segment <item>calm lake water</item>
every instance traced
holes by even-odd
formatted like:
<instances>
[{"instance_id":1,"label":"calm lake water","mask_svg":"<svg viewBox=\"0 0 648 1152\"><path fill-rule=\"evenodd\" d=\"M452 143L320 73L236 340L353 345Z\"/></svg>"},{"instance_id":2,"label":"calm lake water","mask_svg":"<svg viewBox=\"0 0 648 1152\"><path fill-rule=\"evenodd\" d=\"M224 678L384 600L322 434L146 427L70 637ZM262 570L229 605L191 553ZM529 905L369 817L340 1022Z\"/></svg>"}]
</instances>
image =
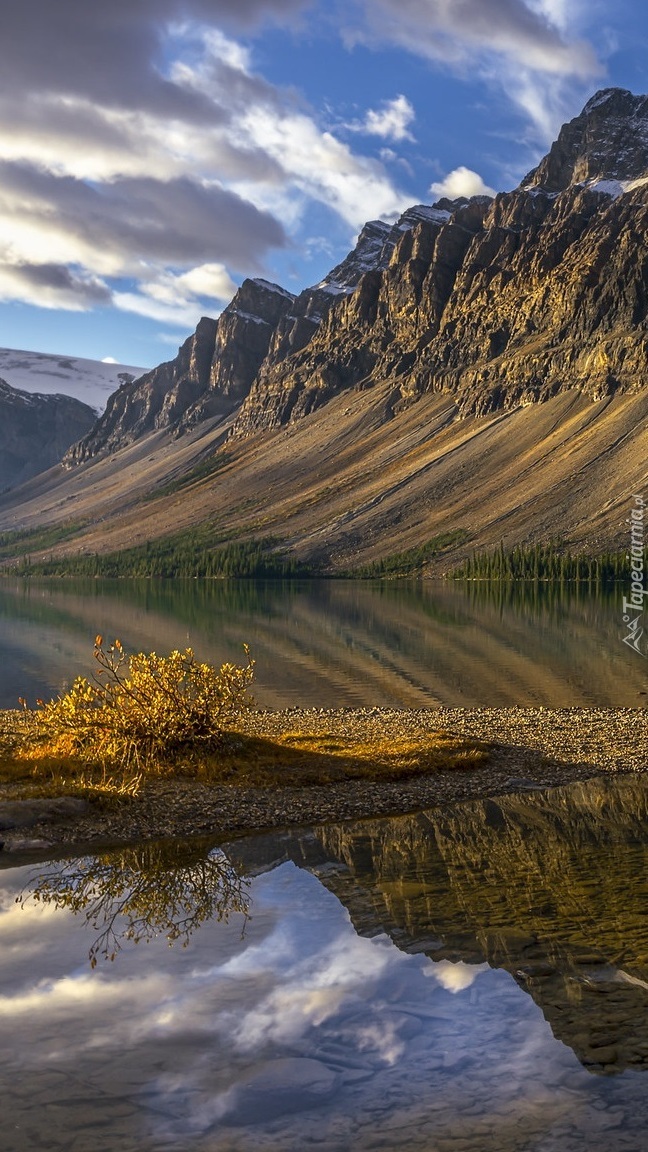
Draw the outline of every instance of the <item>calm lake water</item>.
<instances>
[{"instance_id":1,"label":"calm lake water","mask_svg":"<svg viewBox=\"0 0 648 1152\"><path fill-rule=\"evenodd\" d=\"M8 1152L258 1152L409 1150L444 1152L637 1152L648 1149L648 785L639 779L626 778L461 805L451 810L302 830L215 845L206 840L162 843L0 870L2 1146Z\"/></svg>"},{"instance_id":2,"label":"calm lake water","mask_svg":"<svg viewBox=\"0 0 648 1152\"><path fill-rule=\"evenodd\" d=\"M638 706L644 703L645 661L621 642L624 630L620 605L623 589L605 596L576 588L490 587L483 583L306 581L298 582L214 581L26 581L0 580L0 707L16 707L18 696L49 698L69 685L77 675L91 673L94 635L121 639L128 651L153 650L162 653L189 646L208 661L242 660L242 643L248 643L256 660L256 700L265 707L398 706Z\"/></svg>"}]
</instances>

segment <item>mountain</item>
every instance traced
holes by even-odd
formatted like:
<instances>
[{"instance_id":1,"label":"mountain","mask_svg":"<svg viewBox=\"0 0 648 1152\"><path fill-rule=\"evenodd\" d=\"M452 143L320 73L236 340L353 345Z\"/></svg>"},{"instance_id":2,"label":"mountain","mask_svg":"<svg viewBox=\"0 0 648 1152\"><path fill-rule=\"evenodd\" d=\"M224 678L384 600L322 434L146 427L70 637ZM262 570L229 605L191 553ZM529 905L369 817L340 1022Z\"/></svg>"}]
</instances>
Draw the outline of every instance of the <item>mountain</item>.
<instances>
[{"instance_id":1,"label":"mountain","mask_svg":"<svg viewBox=\"0 0 648 1152\"><path fill-rule=\"evenodd\" d=\"M12 388L0 378L0 491L21 483L43 470L56 464L74 441L87 433L97 419L93 408L72 397L63 395L41 395Z\"/></svg>"},{"instance_id":2,"label":"mountain","mask_svg":"<svg viewBox=\"0 0 648 1152\"><path fill-rule=\"evenodd\" d=\"M156 368L111 397L104 417L87 437L68 454L68 463L78 463L136 440L147 432L163 428L180 431L211 417L230 415L250 394L256 381L264 379L270 368L287 361L308 344L340 298L353 294L365 274L386 268L402 235L427 219L447 221L451 212L417 205L406 212L394 226L374 220L363 227L354 250L319 283L296 296L277 285L262 279L246 279L217 321L203 316L194 334L182 345L175 359Z\"/></svg>"},{"instance_id":3,"label":"mountain","mask_svg":"<svg viewBox=\"0 0 648 1152\"><path fill-rule=\"evenodd\" d=\"M627 90L608 88L599 91L588 101L580 115L562 128L548 155L530 172L522 183L523 188L541 188L548 192L558 193L573 185L598 186L608 184L602 190L615 195L648 178L648 96L635 96Z\"/></svg>"},{"instance_id":4,"label":"mountain","mask_svg":"<svg viewBox=\"0 0 648 1152\"><path fill-rule=\"evenodd\" d=\"M270 343L280 321L295 299L291 294L263 280L246 280L217 321L202 317L194 334L182 345L175 360L161 365L134 383L126 383L110 399L104 416L89 435L68 454L68 462L80 462L107 450L113 450L159 428L187 427L213 415L227 415L245 397L268 351Z\"/></svg>"},{"instance_id":5,"label":"mountain","mask_svg":"<svg viewBox=\"0 0 648 1152\"><path fill-rule=\"evenodd\" d=\"M97 415L103 411L110 395L124 383L129 382L143 375L147 371L143 368L70 356L62 356L11 349L0 349L0 377L12 387L28 392L46 395L61 394L72 397L94 409Z\"/></svg>"},{"instance_id":6,"label":"mountain","mask_svg":"<svg viewBox=\"0 0 648 1152\"><path fill-rule=\"evenodd\" d=\"M70 498L80 519L102 521L59 547L103 552L208 523L218 539L273 537L290 555L335 572L438 538L449 540L441 564L447 566L476 550L556 540L574 550L595 552L627 546L627 503L646 477L648 250L648 98L614 88L598 92L567 126L542 162L511 192L413 207L394 225L372 221L362 230L355 248L323 281L296 296L264 280L246 280L217 321L204 318L174 360L121 387L93 429L68 452L61 466L0 503L0 525L56 523Z\"/></svg>"}]
</instances>

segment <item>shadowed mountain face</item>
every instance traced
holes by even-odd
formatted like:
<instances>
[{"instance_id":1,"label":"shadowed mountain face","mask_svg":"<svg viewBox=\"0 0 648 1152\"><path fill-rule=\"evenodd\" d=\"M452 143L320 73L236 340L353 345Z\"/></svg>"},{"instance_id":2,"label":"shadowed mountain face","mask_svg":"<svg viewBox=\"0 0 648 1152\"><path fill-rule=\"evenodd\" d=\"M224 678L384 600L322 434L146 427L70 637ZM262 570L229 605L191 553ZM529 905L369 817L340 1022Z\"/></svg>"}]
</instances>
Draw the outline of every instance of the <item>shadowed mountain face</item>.
<instances>
[{"instance_id":1,"label":"shadowed mountain face","mask_svg":"<svg viewBox=\"0 0 648 1152\"><path fill-rule=\"evenodd\" d=\"M1 504L0 525L55 523L71 498L85 522L102 519L101 530L68 543L63 550L116 551L142 536L141 499L226 447L226 468L185 488L181 504L164 493L146 505L145 538L164 536L171 529L221 521L221 539L234 527L239 536L271 536L302 560L337 572L459 528L464 546L450 555L452 563L479 549L564 538L581 551L597 552L626 544L627 501L646 479L645 444L648 282L648 98L609 88L594 95L580 115L563 128L547 157L511 193L413 207L393 226L377 221L364 226L355 249L322 282L296 296L263 280L246 280L218 320L203 319L175 359L118 390L95 427L68 452L62 468ZM478 497L479 508L467 506L467 492Z\"/></svg>"},{"instance_id":2,"label":"shadowed mountain face","mask_svg":"<svg viewBox=\"0 0 648 1152\"><path fill-rule=\"evenodd\" d=\"M13 487L57 463L72 443L91 428L96 419L96 413L90 406L67 395L46 395L28 392L13 388L0 378L0 489Z\"/></svg>"},{"instance_id":3,"label":"shadowed mountain face","mask_svg":"<svg viewBox=\"0 0 648 1152\"><path fill-rule=\"evenodd\" d=\"M574 184L596 182L603 180L631 181L644 179L648 171L648 97L634 95L625 89L609 88L598 91L588 102L580 115L562 128L548 155L522 180L522 187L543 187L552 192L559 192Z\"/></svg>"},{"instance_id":4,"label":"shadowed mountain face","mask_svg":"<svg viewBox=\"0 0 648 1152\"><path fill-rule=\"evenodd\" d=\"M357 932L369 937L385 931L403 951L427 954L431 959L489 965L508 971L541 1008L557 1039L568 1045L591 1072L612 1074L627 1068L648 1068L648 922L646 918L646 819L648 815L648 784L643 778L591 781L545 792L529 792L455 806L448 814L434 810L410 816L319 828L310 834L286 834L281 843L270 837L233 844L230 854L248 868L265 869L287 858L312 871L347 906Z\"/></svg>"}]
</instances>

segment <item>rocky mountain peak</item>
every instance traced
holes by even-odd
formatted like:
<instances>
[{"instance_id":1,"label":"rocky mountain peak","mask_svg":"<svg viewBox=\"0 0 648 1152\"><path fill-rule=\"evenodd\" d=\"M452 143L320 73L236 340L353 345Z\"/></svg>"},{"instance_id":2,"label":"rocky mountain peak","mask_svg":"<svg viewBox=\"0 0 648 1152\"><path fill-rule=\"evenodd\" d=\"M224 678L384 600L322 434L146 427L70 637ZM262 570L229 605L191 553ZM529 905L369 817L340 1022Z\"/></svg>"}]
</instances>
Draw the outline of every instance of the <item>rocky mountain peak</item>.
<instances>
[{"instance_id":1,"label":"rocky mountain peak","mask_svg":"<svg viewBox=\"0 0 648 1152\"><path fill-rule=\"evenodd\" d=\"M347 255L343 261L332 269L322 281L317 284L315 288L334 293L354 290L361 276L367 271L380 263L383 251L392 230L392 225L380 220L372 220L363 226L354 249Z\"/></svg>"},{"instance_id":2,"label":"rocky mountain peak","mask_svg":"<svg viewBox=\"0 0 648 1152\"><path fill-rule=\"evenodd\" d=\"M235 312L275 325L287 308L295 299L294 295L279 285L261 278L247 279L243 282L230 303L224 310L223 314Z\"/></svg>"},{"instance_id":3,"label":"rocky mountain peak","mask_svg":"<svg viewBox=\"0 0 648 1152\"><path fill-rule=\"evenodd\" d=\"M411 206L392 224L379 220L370 221L363 226L354 249L312 290L324 290L334 294L354 291L363 275L370 271L379 271L387 267L396 248L404 233L410 231L423 222L442 225L447 222L456 208L467 201L451 201L443 199L432 206L420 204Z\"/></svg>"},{"instance_id":4,"label":"rocky mountain peak","mask_svg":"<svg viewBox=\"0 0 648 1152\"><path fill-rule=\"evenodd\" d=\"M260 278L245 280L219 318L211 354L211 365L208 391L196 406L185 414L183 423L196 423L207 416L225 414L246 396L266 356L278 325L290 310L295 300L294 295L280 286Z\"/></svg>"},{"instance_id":5,"label":"rocky mountain peak","mask_svg":"<svg viewBox=\"0 0 648 1152\"><path fill-rule=\"evenodd\" d=\"M648 177L648 96L637 95L621 88L606 88L595 93L578 116L563 126L548 154L522 181L521 188L541 187L546 191L558 193L573 185L582 184L595 185L612 181L620 183L619 192L626 190L623 185ZM601 191L613 191L611 187Z\"/></svg>"}]
</instances>

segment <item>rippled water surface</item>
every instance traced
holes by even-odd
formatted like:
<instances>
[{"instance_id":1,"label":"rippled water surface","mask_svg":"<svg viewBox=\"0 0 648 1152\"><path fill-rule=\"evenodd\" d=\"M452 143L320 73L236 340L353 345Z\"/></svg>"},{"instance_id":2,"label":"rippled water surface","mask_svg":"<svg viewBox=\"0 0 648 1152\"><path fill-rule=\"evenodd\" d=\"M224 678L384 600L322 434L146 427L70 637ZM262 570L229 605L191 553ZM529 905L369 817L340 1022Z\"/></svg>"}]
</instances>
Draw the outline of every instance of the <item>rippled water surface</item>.
<instances>
[{"instance_id":1,"label":"rippled water surface","mask_svg":"<svg viewBox=\"0 0 648 1152\"><path fill-rule=\"evenodd\" d=\"M648 1147L648 786L628 778L466 804L452 810L309 829L215 845L205 840L152 844L76 859L42 862L0 870L0 1071L3 1148L8 1152L46 1149L103 1152L168 1149L180 1152L274 1152L420 1149L429 1152L641 1152Z\"/></svg>"},{"instance_id":2,"label":"rippled water surface","mask_svg":"<svg viewBox=\"0 0 648 1152\"><path fill-rule=\"evenodd\" d=\"M242 643L248 642L256 659L256 700L266 707L398 706L636 706L643 703L643 660L622 643L621 589L605 596L583 589L542 587L489 587L484 584L321 581L259 583L254 581L21 581L0 580L0 707L16 707L18 697L48 697L91 670L94 635L120 638L129 650L155 650L161 653L191 645L202 658L215 662L242 659Z\"/></svg>"}]
</instances>

